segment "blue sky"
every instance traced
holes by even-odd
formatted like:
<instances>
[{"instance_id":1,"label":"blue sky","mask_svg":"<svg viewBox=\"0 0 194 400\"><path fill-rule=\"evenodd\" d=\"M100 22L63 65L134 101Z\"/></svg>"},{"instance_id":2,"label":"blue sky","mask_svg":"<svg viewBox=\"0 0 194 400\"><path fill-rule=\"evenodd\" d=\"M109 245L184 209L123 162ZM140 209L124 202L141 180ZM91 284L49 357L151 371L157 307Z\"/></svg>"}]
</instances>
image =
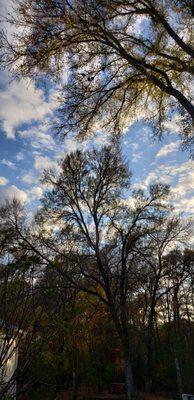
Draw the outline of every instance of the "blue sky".
<instances>
[{"instance_id":1,"label":"blue sky","mask_svg":"<svg viewBox=\"0 0 194 400\"><path fill-rule=\"evenodd\" d=\"M107 143L108 137L104 134L99 134L84 143L77 143L73 137L69 136L62 142L52 134L51 125L55 117L55 110L57 106L57 88L48 84L46 88L42 85L36 86L34 82L29 80L13 81L4 70L0 75L0 202L7 198L18 197L21 201L25 201L28 208L34 208L38 203L42 195L43 188L40 182L41 173L45 167L54 168L58 160L67 153L77 148L86 149L93 145L100 146ZM132 184L137 188L147 189L149 184L160 181L170 184L172 188L172 198L176 211L194 214L194 162L189 158L189 154L179 149L179 140L177 133L176 121L166 121L166 128L168 132L162 141L153 141L151 128L142 121L136 121L128 130L122 138L122 149L124 157L128 160L133 174ZM64 67L64 75L60 78L65 82L66 74ZM4 1L0 0L0 5L3 10Z\"/></svg>"}]
</instances>

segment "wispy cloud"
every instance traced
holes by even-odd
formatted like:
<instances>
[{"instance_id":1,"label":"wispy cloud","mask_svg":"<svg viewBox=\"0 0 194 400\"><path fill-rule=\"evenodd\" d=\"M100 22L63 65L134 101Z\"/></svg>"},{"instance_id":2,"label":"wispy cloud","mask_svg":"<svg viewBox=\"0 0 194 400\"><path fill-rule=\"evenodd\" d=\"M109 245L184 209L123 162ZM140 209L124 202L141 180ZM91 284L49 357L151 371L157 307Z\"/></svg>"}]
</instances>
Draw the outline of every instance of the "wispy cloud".
<instances>
[{"instance_id":1,"label":"wispy cloud","mask_svg":"<svg viewBox=\"0 0 194 400\"><path fill-rule=\"evenodd\" d=\"M32 147L39 150L41 149L42 151L47 150L54 150L55 146L55 142L54 139L48 131L49 129L48 125L45 121L36 126L32 126L25 130L20 130L19 132L19 136L29 142L31 146Z\"/></svg>"},{"instance_id":2,"label":"wispy cloud","mask_svg":"<svg viewBox=\"0 0 194 400\"><path fill-rule=\"evenodd\" d=\"M173 142L169 144L164 145L158 152L156 155L156 157L164 157L173 152L178 150L180 143L180 141L175 141L177 142Z\"/></svg>"},{"instance_id":3,"label":"wispy cloud","mask_svg":"<svg viewBox=\"0 0 194 400\"><path fill-rule=\"evenodd\" d=\"M15 164L11 161L4 158L4 159L1 160L1 164L2 164L12 169L15 169Z\"/></svg>"},{"instance_id":4,"label":"wispy cloud","mask_svg":"<svg viewBox=\"0 0 194 400\"><path fill-rule=\"evenodd\" d=\"M135 189L141 188L147 190L149 186L154 183L159 183L159 182L172 185L171 190L170 199L174 207L176 212L181 212L194 213L194 163L193 159L188 161L174 164L173 166L168 164L160 164L154 171L150 171L147 176L143 181L139 180L135 185Z\"/></svg>"}]
</instances>

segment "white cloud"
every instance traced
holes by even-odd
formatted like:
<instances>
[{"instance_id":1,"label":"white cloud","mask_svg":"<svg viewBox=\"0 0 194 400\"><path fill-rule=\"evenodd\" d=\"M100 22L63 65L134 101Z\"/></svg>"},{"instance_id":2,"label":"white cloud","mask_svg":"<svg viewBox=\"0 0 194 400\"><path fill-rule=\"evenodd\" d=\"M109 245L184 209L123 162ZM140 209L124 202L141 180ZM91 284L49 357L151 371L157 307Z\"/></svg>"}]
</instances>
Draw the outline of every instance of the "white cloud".
<instances>
[{"instance_id":1,"label":"white cloud","mask_svg":"<svg viewBox=\"0 0 194 400\"><path fill-rule=\"evenodd\" d=\"M24 191L19 189L17 186L13 185L10 186L6 188L0 188L0 202L3 203L7 198L7 200L11 200L14 198L16 198L23 203L24 202L27 200L27 195Z\"/></svg>"},{"instance_id":2,"label":"white cloud","mask_svg":"<svg viewBox=\"0 0 194 400\"><path fill-rule=\"evenodd\" d=\"M54 99L51 103L44 101L44 94L42 90L36 88L34 83L30 79L22 79L19 81L14 81L7 85L5 89L0 92L0 118L3 130L5 131L8 138L15 138L15 131L18 126L23 123L29 123L33 121L38 121L44 118L46 115L51 114L52 109L56 106Z\"/></svg>"},{"instance_id":3,"label":"white cloud","mask_svg":"<svg viewBox=\"0 0 194 400\"><path fill-rule=\"evenodd\" d=\"M180 133L180 128L181 116L177 114L175 114L172 119L166 119L164 123L164 129L165 129L170 132L173 133Z\"/></svg>"},{"instance_id":4,"label":"white cloud","mask_svg":"<svg viewBox=\"0 0 194 400\"><path fill-rule=\"evenodd\" d=\"M9 39L10 40L13 33L15 33L16 29L15 27L10 24L4 19L7 15L7 14L12 12L13 2L12 0L0 0L0 3L1 17L3 17L1 23L1 27L5 29Z\"/></svg>"},{"instance_id":5,"label":"white cloud","mask_svg":"<svg viewBox=\"0 0 194 400\"><path fill-rule=\"evenodd\" d=\"M178 202L176 203L175 204L175 208L177 212L183 212L191 214L189 213L194 213L194 196L193 196L189 198L186 197L180 198Z\"/></svg>"},{"instance_id":6,"label":"white cloud","mask_svg":"<svg viewBox=\"0 0 194 400\"><path fill-rule=\"evenodd\" d=\"M136 190L144 190L145 189L145 185L144 184L140 182L136 182L133 186L133 189Z\"/></svg>"},{"instance_id":7,"label":"white cloud","mask_svg":"<svg viewBox=\"0 0 194 400\"><path fill-rule=\"evenodd\" d=\"M49 127L45 124L40 124L37 126L31 127L27 130L19 131L19 135L24 139L27 139L30 143L30 145L34 148L44 150L53 150L55 146L55 142L52 136L47 132Z\"/></svg>"},{"instance_id":8,"label":"white cloud","mask_svg":"<svg viewBox=\"0 0 194 400\"><path fill-rule=\"evenodd\" d=\"M76 139L71 138L67 138L65 141L66 148L66 152L69 153L73 152L81 148L81 142L80 144L77 140L76 142Z\"/></svg>"},{"instance_id":9,"label":"white cloud","mask_svg":"<svg viewBox=\"0 0 194 400\"><path fill-rule=\"evenodd\" d=\"M175 151L179 148L180 142L178 141L174 142L173 142L169 144L167 144L160 149L156 155L156 157L163 157Z\"/></svg>"},{"instance_id":10,"label":"white cloud","mask_svg":"<svg viewBox=\"0 0 194 400\"><path fill-rule=\"evenodd\" d=\"M85 140L79 141L74 137L73 136L71 137L66 138L64 142L65 146L65 150L66 154L77 150L84 151L94 146L95 144L95 147L100 148L103 146L110 145L110 136L107 134L103 133L99 131L100 132L95 133L92 137ZM64 157L64 152L63 155Z\"/></svg>"},{"instance_id":11,"label":"white cloud","mask_svg":"<svg viewBox=\"0 0 194 400\"><path fill-rule=\"evenodd\" d=\"M143 152L141 151L137 152L134 152L132 158L131 162L132 161L133 162L137 162L141 159L143 158Z\"/></svg>"},{"instance_id":12,"label":"white cloud","mask_svg":"<svg viewBox=\"0 0 194 400\"><path fill-rule=\"evenodd\" d=\"M70 72L69 68L68 59L66 55L64 55L62 63L62 68L60 72L60 78L63 85L66 85L69 77Z\"/></svg>"},{"instance_id":13,"label":"white cloud","mask_svg":"<svg viewBox=\"0 0 194 400\"><path fill-rule=\"evenodd\" d=\"M17 161L20 161L24 159L24 154L21 152L19 152L16 156Z\"/></svg>"},{"instance_id":14,"label":"white cloud","mask_svg":"<svg viewBox=\"0 0 194 400\"><path fill-rule=\"evenodd\" d=\"M1 164L3 164L12 169L15 169L15 164L11 161L6 159L2 159L1 162Z\"/></svg>"},{"instance_id":15,"label":"white cloud","mask_svg":"<svg viewBox=\"0 0 194 400\"><path fill-rule=\"evenodd\" d=\"M176 168L176 173L177 171L178 177L177 184L173 187L171 191L172 193L172 199L175 205L177 211L181 211L193 213L194 211L194 161L189 160L191 161L184 163L179 167L181 168Z\"/></svg>"},{"instance_id":16,"label":"white cloud","mask_svg":"<svg viewBox=\"0 0 194 400\"><path fill-rule=\"evenodd\" d=\"M150 184L160 182L166 184L171 184L170 199L174 206L176 212L183 212L194 213L194 160L190 160L179 164L179 163L172 166L167 164L162 164L157 167L154 171L150 171L146 178L142 182L140 181L135 184L135 188L147 189Z\"/></svg>"},{"instance_id":17,"label":"white cloud","mask_svg":"<svg viewBox=\"0 0 194 400\"><path fill-rule=\"evenodd\" d=\"M136 151L139 147L139 143L130 143L130 148L131 146L133 150ZM128 143L128 141L123 142L127 145Z\"/></svg>"},{"instance_id":18,"label":"white cloud","mask_svg":"<svg viewBox=\"0 0 194 400\"><path fill-rule=\"evenodd\" d=\"M4 186L8 183L8 179L4 177L0 176L0 186Z\"/></svg>"},{"instance_id":19,"label":"white cloud","mask_svg":"<svg viewBox=\"0 0 194 400\"><path fill-rule=\"evenodd\" d=\"M43 194L43 189L41 187L35 186L31 188L28 192L28 200L30 201L37 200L41 198Z\"/></svg>"},{"instance_id":20,"label":"white cloud","mask_svg":"<svg viewBox=\"0 0 194 400\"><path fill-rule=\"evenodd\" d=\"M34 166L36 170L43 171L45 169L52 168L56 168L58 166L57 162L50 159L49 157L40 155L36 155L35 158Z\"/></svg>"},{"instance_id":21,"label":"white cloud","mask_svg":"<svg viewBox=\"0 0 194 400\"><path fill-rule=\"evenodd\" d=\"M132 208L133 210L135 207L136 203L136 199L134 197L130 196L125 200L124 201L123 203Z\"/></svg>"},{"instance_id":22,"label":"white cloud","mask_svg":"<svg viewBox=\"0 0 194 400\"><path fill-rule=\"evenodd\" d=\"M32 172L29 172L27 173L22 176L22 181L28 184L30 184L34 183L35 179L36 180L38 179L34 176Z\"/></svg>"},{"instance_id":23,"label":"white cloud","mask_svg":"<svg viewBox=\"0 0 194 400\"><path fill-rule=\"evenodd\" d=\"M4 16L9 12L7 11L10 11L13 4L13 1L11 0L6 0L6 3L4 0L0 0L1 15L5 15Z\"/></svg>"},{"instance_id":24,"label":"white cloud","mask_svg":"<svg viewBox=\"0 0 194 400\"><path fill-rule=\"evenodd\" d=\"M163 170L160 165L155 171L151 171L147 176L143 183L138 182L135 186L139 185L143 188L141 189L146 189L152 184L160 182L161 183L166 184L170 184L172 180L172 176L171 175L167 173L166 169Z\"/></svg>"},{"instance_id":25,"label":"white cloud","mask_svg":"<svg viewBox=\"0 0 194 400\"><path fill-rule=\"evenodd\" d=\"M30 78L21 79L18 81L10 80L10 78L6 72L2 71L0 75L0 80L3 88L0 93L0 120L2 128L5 132L8 138L14 139L16 130L22 123L30 123L34 121L40 121L48 115L51 115L52 111L57 105L56 90L53 90L50 95L48 100L46 101L44 97L44 91L41 89L36 87L34 82ZM1 20L1 26L5 31L11 44L14 39L13 35L21 31L24 34L23 28L17 27L12 24L7 23L5 19L8 13L14 12L12 5L13 6L17 6L15 1L11 0L0 0ZM29 30L25 27L25 31Z\"/></svg>"}]
</instances>

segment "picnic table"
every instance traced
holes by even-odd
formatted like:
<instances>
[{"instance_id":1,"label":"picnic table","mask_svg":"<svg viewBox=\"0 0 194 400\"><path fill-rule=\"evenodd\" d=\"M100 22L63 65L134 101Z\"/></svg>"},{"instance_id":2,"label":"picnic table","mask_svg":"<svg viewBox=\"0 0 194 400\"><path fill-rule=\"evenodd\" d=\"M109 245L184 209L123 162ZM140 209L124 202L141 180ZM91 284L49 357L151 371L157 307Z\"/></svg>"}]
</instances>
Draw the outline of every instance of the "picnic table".
<instances>
[{"instance_id":1,"label":"picnic table","mask_svg":"<svg viewBox=\"0 0 194 400\"><path fill-rule=\"evenodd\" d=\"M110 385L110 393L112 393L121 394L125 392L125 383L116 382L112 382Z\"/></svg>"}]
</instances>

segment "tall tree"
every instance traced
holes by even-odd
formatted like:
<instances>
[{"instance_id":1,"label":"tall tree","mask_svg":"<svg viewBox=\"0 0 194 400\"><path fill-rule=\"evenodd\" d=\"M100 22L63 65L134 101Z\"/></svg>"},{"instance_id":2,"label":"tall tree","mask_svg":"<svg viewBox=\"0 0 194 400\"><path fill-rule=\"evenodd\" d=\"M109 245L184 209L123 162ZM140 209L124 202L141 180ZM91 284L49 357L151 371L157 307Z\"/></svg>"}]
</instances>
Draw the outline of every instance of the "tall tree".
<instances>
[{"instance_id":1,"label":"tall tree","mask_svg":"<svg viewBox=\"0 0 194 400\"><path fill-rule=\"evenodd\" d=\"M130 343L128 305L128 300L132 294L133 281L130 276L132 265L134 265L134 257L135 247L149 232L154 230L155 225L162 218L166 206L162 201L168 192L168 187L160 185L151 187L149 196L145 196L141 191L133 194L134 207L130 207L124 198L129 187L130 173L122 162L118 152L109 148L104 148L100 151L88 151L83 154L79 152L66 156L61 165L62 172L58 175L51 171L44 172L44 183L53 186L53 190L48 190L43 201L44 207L39 213L37 220L40 227L42 221L46 221L46 226L54 226L54 230L49 232L49 235L44 243L54 253L58 260L56 267L61 274L68 278L71 286L97 297L108 309L120 339L124 362L128 397L130 398L134 387L130 355Z\"/></svg>"},{"instance_id":2,"label":"tall tree","mask_svg":"<svg viewBox=\"0 0 194 400\"><path fill-rule=\"evenodd\" d=\"M46 194L43 207L33 222L31 230L27 229L21 214L21 207L15 203L14 207L8 204L1 209L1 233L6 231L7 247L11 237L13 246L9 246L10 254L17 259L17 266L21 274L26 270L26 280L29 284L30 275L24 266L39 270L33 289L29 294L32 304L36 306L34 319L38 318L38 333L31 349L38 349L36 360L33 359L33 370L30 376L37 381L36 362L41 369L49 357L53 380L45 373L41 374L41 381L52 385L53 389L64 384L64 353L67 359L69 348L75 349L75 359L71 352L69 363L75 366L80 356L79 349L79 337L89 339L88 316L91 312L90 299L94 307L94 317L99 308L112 318L112 323L107 326L115 326L116 347L120 347L125 364L129 394L132 388L129 356L132 356L134 371L135 383L139 388L145 383L146 373L146 346L150 345L147 339L147 330L154 337L156 344L154 351L155 356L156 384L162 379L168 388L176 387L176 379L170 381L169 365L175 372L174 357L180 356L180 366L183 359L187 360L186 387L192 386L192 359L190 355L193 343L192 339L193 325L192 316L193 252L188 250L183 253L177 250L166 254L169 244L186 238L187 231L174 217L167 223L165 216L168 211L162 203L162 197L168 190L164 187L152 187L150 194L146 196L140 191L128 200L128 171L119 161L119 155L104 149L100 152L78 153L71 154L63 161L60 174L48 171L45 175L45 179L49 184L49 189ZM13 306L13 296L11 290L7 296L9 308ZM49 346L51 342L55 357L50 357ZM71 314L74 302L78 313ZM19 313L19 317L28 331L28 326ZM64 347L64 334L68 340ZM18 297L23 308L22 296ZM45 343L45 337L49 337L49 343ZM30 315L29 332L32 324ZM185 342L184 348L178 344ZM22 379L26 386L26 376ZM10 272L14 273L12 264ZM0 288L4 290L3 281ZM39 257L31 257L35 253ZM83 306L84 312L79 313ZM105 359L99 357L99 362Z\"/></svg>"},{"instance_id":3,"label":"tall tree","mask_svg":"<svg viewBox=\"0 0 194 400\"><path fill-rule=\"evenodd\" d=\"M193 62L194 50L192 43L192 27L193 9L192 0L142 0L138 1L130 0L123 1L117 0L98 1L38 0L16 1L15 13L7 19L16 28L20 27L9 44L5 34L2 37L2 64L16 66L23 75L34 76L41 71L58 78L60 70L65 67L69 75L67 84L63 89L61 97L61 118L58 126L66 133L72 130L78 132L80 137L84 134L97 126L114 128L118 131L122 130L134 117L139 118L146 115L151 122L155 125L156 131L160 133L165 130L165 122L175 116L180 124L180 130L187 145L193 145L194 108L191 95L191 85L194 68ZM147 111L142 114L143 109Z\"/></svg>"}]
</instances>

